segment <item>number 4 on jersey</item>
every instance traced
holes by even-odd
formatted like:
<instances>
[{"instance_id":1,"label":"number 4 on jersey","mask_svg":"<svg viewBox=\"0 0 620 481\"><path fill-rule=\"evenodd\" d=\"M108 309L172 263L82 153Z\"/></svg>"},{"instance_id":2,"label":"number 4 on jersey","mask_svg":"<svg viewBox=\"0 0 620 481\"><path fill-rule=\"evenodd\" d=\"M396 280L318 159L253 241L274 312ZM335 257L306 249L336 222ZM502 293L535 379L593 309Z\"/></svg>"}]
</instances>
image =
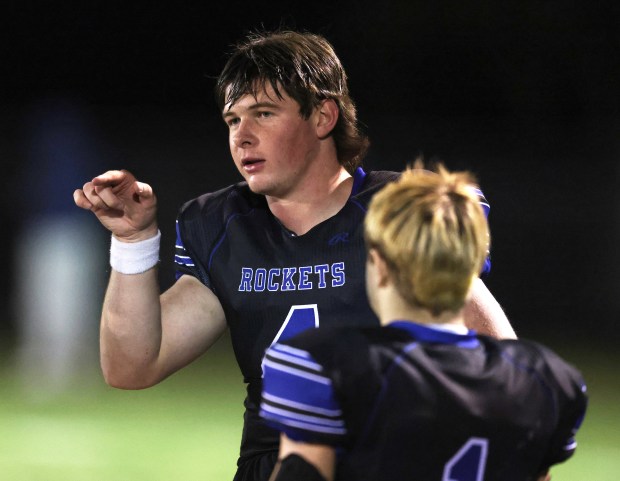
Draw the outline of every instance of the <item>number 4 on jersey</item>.
<instances>
[{"instance_id":1,"label":"number 4 on jersey","mask_svg":"<svg viewBox=\"0 0 620 481\"><path fill-rule=\"evenodd\" d=\"M288 339L310 328L315 328L319 327L319 322L318 309L316 304L311 304L307 305L292 305L284 322L280 329L272 341L271 345L272 345L279 341Z\"/></svg>"}]
</instances>

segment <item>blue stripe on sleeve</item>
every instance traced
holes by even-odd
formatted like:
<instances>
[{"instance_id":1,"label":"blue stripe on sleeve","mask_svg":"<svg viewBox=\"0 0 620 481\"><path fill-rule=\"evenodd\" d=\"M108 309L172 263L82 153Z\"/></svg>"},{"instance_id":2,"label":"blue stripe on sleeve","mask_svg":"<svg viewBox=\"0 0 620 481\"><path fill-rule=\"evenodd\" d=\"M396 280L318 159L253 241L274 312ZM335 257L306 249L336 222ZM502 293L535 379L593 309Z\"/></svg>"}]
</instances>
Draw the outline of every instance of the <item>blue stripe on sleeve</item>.
<instances>
[{"instance_id":1,"label":"blue stripe on sleeve","mask_svg":"<svg viewBox=\"0 0 620 481\"><path fill-rule=\"evenodd\" d=\"M177 266L177 269L182 268L189 268L191 269L195 267L194 261L188 254L184 246L180 233L179 225L177 219L176 226L176 234L175 251L174 262ZM175 273L176 280L177 279L184 273L178 270Z\"/></svg>"},{"instance_id":2,"label":"blue stripe on sleeve","mask_svg":"<svg viewBox=\"0 0 620 481\"><path fill-rule=\"evenodd\" d=\"M308 352L297 349L281 344L275 344L267 352L264 364L263 397L260 414L270 425L296 439L305 440L318 433L332 435L339 437L347 434L339 403L335 398L331 379L324 374L322 366L314 360Z\"/></svg>"}]
</instances>

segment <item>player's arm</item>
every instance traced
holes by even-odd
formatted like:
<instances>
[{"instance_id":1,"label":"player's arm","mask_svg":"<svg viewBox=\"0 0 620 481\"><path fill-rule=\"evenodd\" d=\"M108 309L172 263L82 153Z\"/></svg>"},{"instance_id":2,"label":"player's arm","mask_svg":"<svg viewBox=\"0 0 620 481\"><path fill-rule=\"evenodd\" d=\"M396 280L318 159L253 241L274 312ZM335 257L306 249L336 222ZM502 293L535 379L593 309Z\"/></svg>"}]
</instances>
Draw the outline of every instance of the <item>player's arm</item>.
<instances>
[{"instance_id":1,"label":"player's arm","mask_svg":"<svg viewBox=\"0 0 620 481\"><path fill-rule=\"evenodd\" d=\"M278 459L277 463L271 476L269 481L333 481L335 474L335 465L336 459L335 450L332 446L321 444L313 444L295 441L288 437L286 434L282 433L280 439L280 445Z\"/></svg>"},{"instance_id":2,"label":"player's arm","mask_svg":"<svg viewBox=\"0 0 620 481\"><path fill-rule=\"evenodd\" d=\"M478 277L473 284L469 301L466 305L464 313L465 322L468 328L476 330L479 334L488 335L500 339L515 339L517 336L500 305L486 286L482 280ZM487 219L490 212L490 205L482 191L477 186L475 190L482 208ZM490 272L491 267L490 257L487 257L482 268L482 274Z\"/></svg>"},{"instance_id":3,"label":"player's arm","mask_svg":"<svg viewBox=\"0 0 620 481\"><path fill-rule=\"evenodd\" d=\"M555 465L566 461L573 456L578 445L576 437L585 417L588 403L587 388L582 374L574 367L548 348L538 345L539 351L547 366L542 371L548 377L545 381L545 385L551 388L551 397L554 405L552 410L556 413L554 431L547 440L547 448L540 466L541 472L548 471Z\"/></svg>"},{"instance_id":4,"label":"player's arm","mask_svg":"<svg viewBox=\"0 0 620 481\"><path fill-rule=\"evenodd\" d=\"M311 353L312 349L302 343L291 346L285 342L273 344L267 351L264 360L263 388L260 415L270 426L281 432L280 445L277 465L270 481L302 480L311 481L333 481L335 469L335 446L341 446L347 434L343 413L331 378L320 362ZM313 335L320 330L311 330Z\"/></svg>"},{"instance_id":5,"label":"player's arm","mask_svg":"<svg viewBox=\"0 0 620 481\"><path fill-rule=\"evenodd\" d=\"M478 333L495 337L495 338L504 339L517 338L516 334L502 308L493 295L488 289L482 280L477 278L472 285L470 298L465 306L464 314L466 326L471 329L475 329Z\"/></svg>"},{"instance_id":6,"label":"player's arm","mask_svg":"<svg viewBox=\"0 0 620 481\"><path fill-rule=\"evenodd\" d=\"M224 333L226 326L224 312L216 296L193 276L183 276L169 289L160 296L158 292L158 283L156 269L152 269L143 274L125 275L112 270L102 312L100 336L101 366L107 383L115 387L126 389L139 389L152 386L199 357Z\"/></svg>"},{"instance_id":7,"label":"player's arm","mask_svg":"<svg viewBox=\"0 0 620 481\"><path fill-rule=\"evenodd\" d=\"M100 336L102 369L108 383L119 388L137 389L153 385L199 356L224 332L226 325L223 310L214 294L197 280L185 275L160 297L157 270L154 266L141 273L124 274L112 269L102 311ZM74 202L81 208L92 211L105 228L111 231L118 242L130 244L151 239L157 235L156 198L150 186L137 181L133 175L125 171L107 171L74 192Z\"/></svg>"}]
</instances>

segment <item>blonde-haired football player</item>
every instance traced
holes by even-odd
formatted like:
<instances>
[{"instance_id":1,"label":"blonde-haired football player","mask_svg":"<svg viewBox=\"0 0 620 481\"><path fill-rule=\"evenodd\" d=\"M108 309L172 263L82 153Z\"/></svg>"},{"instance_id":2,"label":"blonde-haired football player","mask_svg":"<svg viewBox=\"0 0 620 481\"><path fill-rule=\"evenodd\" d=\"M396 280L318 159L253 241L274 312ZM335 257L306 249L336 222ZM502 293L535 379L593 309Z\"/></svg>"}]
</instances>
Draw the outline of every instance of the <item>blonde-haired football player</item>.
<instances>
[{"instance_id":1,"label":"blonde-haired football player","mask_svg":"<svg viewBox=\"0 0 620 481\"><path fill-rule=\"evenodd\" d=\"M549 479L549 467L570 457L576 448L574 437L586 410L585 386L579 372L548 349L536 343L522 340L498 340L477 334L465 326L463 308L487 255L490 236L473 177L467 173L452 173L440 165L435 173L416 166L373 196L365 221L365 236L368 252L366 270L367 294L382 327L311 330L272 346L266 353L262 416L282 433L279 460L271 480L429 480L516 481Z\"/></svg>"}]
</instances>

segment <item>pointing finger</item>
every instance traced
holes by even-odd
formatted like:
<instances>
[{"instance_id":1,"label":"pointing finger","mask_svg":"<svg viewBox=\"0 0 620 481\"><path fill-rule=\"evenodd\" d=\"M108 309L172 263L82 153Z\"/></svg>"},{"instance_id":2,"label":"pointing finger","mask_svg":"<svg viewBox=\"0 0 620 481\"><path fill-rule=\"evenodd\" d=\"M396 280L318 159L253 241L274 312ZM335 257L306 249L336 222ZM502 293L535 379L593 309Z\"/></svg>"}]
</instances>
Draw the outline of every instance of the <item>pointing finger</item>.
<instances>
[{"instance_id":1,"label":"pointing finger","mask_svg":"<svg viewBox=\"0 0 620 481\"><path fill-rule=\"evenodd\" d=\"M73 194L73 198L76 205L84 209L90 210L93 206L91 202L87 199L82 190L83 189L76 189Z\"/></svg>"}]
</instances>

